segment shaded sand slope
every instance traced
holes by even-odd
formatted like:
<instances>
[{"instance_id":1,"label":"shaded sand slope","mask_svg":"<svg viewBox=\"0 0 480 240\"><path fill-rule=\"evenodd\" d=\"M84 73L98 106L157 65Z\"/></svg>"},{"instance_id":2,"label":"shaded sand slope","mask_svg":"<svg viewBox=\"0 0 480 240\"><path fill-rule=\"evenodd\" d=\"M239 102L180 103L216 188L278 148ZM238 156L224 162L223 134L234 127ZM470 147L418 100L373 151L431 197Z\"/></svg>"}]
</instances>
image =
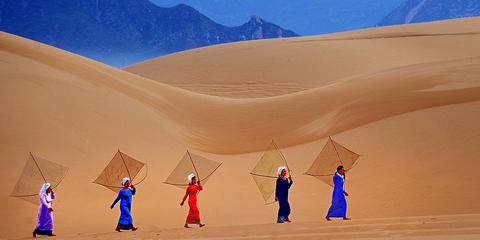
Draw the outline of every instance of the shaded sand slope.
<instances>
[{"instance_id":1,"label":"shaded sand slope","mask_svg":"<svg viewBox=\"0 0 480 240\"><path fill-rule=\"evenodd\" d=\"M403 113L438 106L480 100L480 57L462 60L416 65L385 71L370 75L364 75L341 80L331 84L306 91L271 98L236 100L206 96L180 91L174 91L164 86L145 81L141 94L141 90L128 92L130 95L161 114L168 116L165 120L169 121L174 128L175 134L190 145L200 150L218 153L237 153L260 150L273 137L285 146L290 146L309 142L371 122Z\"/></svg>"},{"instance_id":2,"label":"shaded sand slope","mask_svg":"<svg viewBox=\"0 0 480 240\"><path fill-rule=\"evenodd\" d=\"M113 239L121 236L138 239L250 239L330 239L337 238L340 234L342 239L404 239L408 240L421 239L425 240L450 239L480 239L480 215L451 215L449 216L434 216L361 220L347 223L343 222L319 222L297 223L285 225L269 224L228 227L220 227L205 229L194 229L187 231L180 229L172 229L159 232L146 232L128 233L90 234L60 237L60 239Z\"/></svg>"},{"instance_id":3,"label":"shaded sand slope","mask_svg":"<svg viewBox=\"0 0 480 240\"><path fill-rule=\"evenodd\" d=\"M272 138L285 147L284 152L293 171L295 182L291 192L292 218L296 221L320 221L329 205L331 189L314 178L302 175L326 141L325 135L337 133L334 138L362 155L359 164L348 175L349 213L354 219L424 215L480 213L478 171L479 167L480 117L479 58L475 57L410 65L347 77L300 92L268 98L235 99L204 95L177 88L120 70L53 48L0 32L0 157L2 164L0 179L4 185L0 192L0 210L2 214L0 236L14 237L29 236L35 222L37 206L8 197L29 150L70 167L69 175L57 191L58 200L54 203L57 234L64 234L112 231L119 213L108 208L114 197L113 192L91 183L118 148L149 165L149 177L138 189L133 208L135 223L144 231L154 232L182 225L187 209L178 206L183 191L161 183L187 148L215 160L225 162L199 197L202 218L209 226L270 223L275 221L276 205L265 206L253 181L248 174ZM220 153L236 153L227 156Z\"/></svg>"},{"instance_id":4,"label":"shaded sand slope","mask_svg":"<svg viewBox=\"0 0 480 240\"><path fill-rule=\"evenodd\" d=\"M240 153L248 151L258 151L274 137L283 146L291 146L306 143L374 121L407 112L438 106L480 100L480 57L459 60L412 65L343 79L327 85L296 93L269 98L236 100L203 95L168 86L98 64L82 65L60 60L61 67L84 78L84 84L90 84L93 90L113 91L128 96L128 100L136 100L131 104L142 104L143 108L150 113L155 113L168 125L167 129L182 142L203 151L218 153ZM114 119L120 119L139 116L127 116L120 114ZM78 111L75 107L70 107L65 111ZM3 73L14 71L19 68L11 68ZM17 82L10 81L16 87L20 86ZM119 108L123 108L122 104L114 104ZM93 104L98 101L90 97ZM61 91L67 95L69 91ZM35 75L35 69L30 70ZM105 111L98 111L101 115ZM78 99L83 103L83 98Z\"/></svg>"},{"instance_id":5,"label":"shaded sand slope","mask_svg":"<svg viewBox=\"0 0 480 240\"><path fill-rule=\"evenodd\" d=\"M479 17L428 23L377 28L319 36L236 43L191 50L146 61L126 68L126 70L158 81L207 94L240 98L274 96L308 89L319 86L323 86L342 78L381 71L386 69L414 64L459 59L480 55L480 33L478 29Z\"/></svg>"}]
</instances>

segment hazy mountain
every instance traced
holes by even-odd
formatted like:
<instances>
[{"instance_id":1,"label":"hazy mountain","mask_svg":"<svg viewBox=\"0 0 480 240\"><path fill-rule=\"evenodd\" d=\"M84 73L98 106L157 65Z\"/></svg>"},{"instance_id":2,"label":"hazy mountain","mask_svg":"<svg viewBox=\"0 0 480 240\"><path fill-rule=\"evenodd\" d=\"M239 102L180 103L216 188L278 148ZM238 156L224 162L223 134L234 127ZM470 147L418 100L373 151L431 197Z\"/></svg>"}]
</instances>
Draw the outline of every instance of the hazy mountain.
<instances>
[{"instance_id":1,"label":"hazy mountain","mask_svg":"<svg viewBox=\"0 0 480 240\"><path fill-rule=\"evenodd\" d=\"M381 26L413 23L424 22L447 19L476 16L480 16L480 0L408 0L393 11L382 20L379 24Z\"/></svg>"},{"instance_id":2,"label":"hazy mountain","mask_svg":"<svg viewBox=\"0 0 480 240\"><path fill-rule=\"evenodd\" d=\"M375 26L380 20L406 0L153 0L151 1L163 7L173 6L180 3L188 4L215 21L228 26L236 26L248 20L251 15L257 15L261 16L265 19L271 21L302 35L316 35L318 34L350 30Z\"/></svg>"},{"instance_id":3,"label":"hazy mountain","mask_svg":"<svg viewBox=\"0 0 480 240\"><path fill-rule=\"evenodd\" d=\"M122 66L134 63L144 59L169 53L203 46L245 40L297 36L294 32L283 29L278 26L265 21L258 17L254 17L246 23L237 27L227 27L214 22L191 7L183 4L168 8L159 7L147 0L9 0L1 0L0 5L0 30L35 40L116 66Z\"/></svg>"}]
</instances>

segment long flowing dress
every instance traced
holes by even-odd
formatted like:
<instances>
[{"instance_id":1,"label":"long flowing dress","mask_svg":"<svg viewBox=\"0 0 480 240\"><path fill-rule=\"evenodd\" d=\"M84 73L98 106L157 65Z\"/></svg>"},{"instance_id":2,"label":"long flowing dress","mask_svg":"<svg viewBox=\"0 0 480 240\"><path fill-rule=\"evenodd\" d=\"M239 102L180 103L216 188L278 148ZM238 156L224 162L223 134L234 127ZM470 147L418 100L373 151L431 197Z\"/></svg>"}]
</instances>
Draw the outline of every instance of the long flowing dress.
<instances>
[{"instance_id":1,"label":"long flowing dress","mask_svg":"<svg viewBox=\"0 0 480 240\"><path fill-rule=\"evenodd\" d=\"M288 200L288 192L290 188L293 183L293 181L289 181L288 179L283 179L279 177L276 182L276 190L275 195L279 204L278 217L277 221L280 222L288 221L289 220L289 216L291 212L290 206Z\"/></svg>"},{"instance_id":2,"label":"long flowing dress","mask_svg":"<svg viewBox=\"0 0 480 240\"><path fill-rule=\"evenodd\" d=\"M117 227L120 229L125 230L129 230L133 229L133 219L131 215L132 196L136 194L136 189L134 188L130 188L126 189L121 189L118 194L117 198L113 202L111 207L113 208L118 201L122 201L120 203L120 215Z\"/></svg>"},{"instance_id":3,"label":"long flowing dress","mask_svg":"<svg viewBox=\"0 0 480 240\"><path fill-rule=\"evenodd\" d=\"M186 219L186 224L200 224L200 214L197 205L197 195L199 191L203 190L202 186L200 185L188 185L186 192L183 198L184 202L188 196L188 198L189 212Z\"/></svg>"},{"instance_id":4,"label":"long flowing dress","mask_svg":"<svg viewBox=\"0 0 480 240\"><path fill-rule=\"evenodd\" d=\"M39 235L52 235L53 231L53 214L49 209L51 208L52 200L55 199L55 195L52 191L51 193L41 193L40 196L40 204L38 212L38 222L35 228L34 233L38 234Z\"/></svg>"},{"instance_id":5,"label":"long flowing dress","mask_svg":"<svg viewBox=\"0 0 480 240\"><path fill-rule=\"evenodd\" d=\"M335 218L344 218L346 217L347 207L347 203L345 195L344 186L344 179L337 174L335 174L333 178L334 182L334 188L332 196L332 202L328 212L327 215L328 218L332 217Z\"/></svg>"}]
</instances>

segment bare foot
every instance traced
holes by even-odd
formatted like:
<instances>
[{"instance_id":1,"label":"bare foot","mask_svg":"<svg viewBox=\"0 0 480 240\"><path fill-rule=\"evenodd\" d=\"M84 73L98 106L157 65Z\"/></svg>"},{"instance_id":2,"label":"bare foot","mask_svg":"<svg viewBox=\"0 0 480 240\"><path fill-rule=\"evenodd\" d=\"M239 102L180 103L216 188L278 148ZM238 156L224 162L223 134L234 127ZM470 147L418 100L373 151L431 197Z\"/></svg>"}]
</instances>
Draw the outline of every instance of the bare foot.
<instances>
[{"instance_id":1,"label":"bare foot","mask_svg":"<svg viewBox=\"0 0 480 240\"><path fill-rule=\"evenodd\" d=\"M330 221L332 220L328 217L326 217L327 222L328 221Z\"/></svg>"},{"instance_id":2,"label":"bare foot","mask_svg":"<svg viewBox=\"0 0 480 240\"><path fill-rule=\"evenodd\" d=\"M199 227L204 227L205 225L206 224L201 224L200 222Z\"/></svg>"},{"instance_id":3,"label":"bare foot","mask_svg":"<svg viewBox=\"0 0 480 240\"><path fill-rule=\"evenodd\" d=\"M187 223L186 225L185 223L184 227L186 228L190 228Z\"/></svg>"},{"instance_id":4,"label":"bare foot","mask_svg":"<svg viewBox=\"0 0 480 240\"><path fill-rule=\"evenodd\" d=\"M343 220L351 220L351 218L344 217Z\"/></svg>"},{"instance_id":5,"label":"bare foot","mask_svg":"<svg viewBox=\"0 0 480 240\"><path fill-rule=\"evenodd\" d=\"M120 228L118 226L115 230L115 231L120 232L121 232Z\"/></svg>"},{"instance_id":6,"label":"bare foot","mask_svg":"<svg viewBox=\"0 0 480 240\"><path fill-rule=\"evenodd\" d=\"M36 238L37 236L35 230L33 233L33 238Z\"/></svg>"},{"instance_id":7,"label":"bare foot","mask_svg":"<svg viewBox=\"0 0 480 240\"><path fill-rule=\"evenodd\" d=\"M292 220L289 219L285 220L286 222L291 223L291 221Z\"/></svg>"},{"instance_id":8,"label":"bare foot","mask_svg":"<svg viewBox=\"0 0 480 240\"><path fill-rule=\"evenodd\" d=\"M56 236L56 235L52 233L53 234L48 235L51 236Z\"/></svg>"},{"instance_id":9,"label":"bare foot","mask_svg":"<svg viewBox=\"0 0 480 240\"><path fill-rule=\"evenodd\" d=\"M134 231L138 230L138 228L134 227L130 230Z\"/></svg>"}]
</instances>

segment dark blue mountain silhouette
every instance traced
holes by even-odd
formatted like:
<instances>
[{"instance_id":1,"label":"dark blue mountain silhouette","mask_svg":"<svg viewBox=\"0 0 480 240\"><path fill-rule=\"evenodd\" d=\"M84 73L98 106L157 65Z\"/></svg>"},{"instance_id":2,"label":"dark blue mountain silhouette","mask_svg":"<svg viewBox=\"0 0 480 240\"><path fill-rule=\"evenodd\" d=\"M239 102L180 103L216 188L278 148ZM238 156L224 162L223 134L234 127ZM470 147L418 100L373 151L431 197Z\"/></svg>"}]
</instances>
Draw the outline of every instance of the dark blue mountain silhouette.
<instances>
[{"instance_id":1,"label":"dark blue mountain silhouette","mask_svg":"<svg viewBox=\"0 0 480 240\"><path fill-rule=\"evenodd\" d=\"M147 0L1 0L0 5L0 30L38 41L116 66L125 66L148 58L193 48L237 41L259 39L297 36L295 33L265 21L258 17L253 17L249 22L237 27L227 27L216 23L189 6L182 4L169 8L159 7Z\"/></svg>"}]
</instances>

